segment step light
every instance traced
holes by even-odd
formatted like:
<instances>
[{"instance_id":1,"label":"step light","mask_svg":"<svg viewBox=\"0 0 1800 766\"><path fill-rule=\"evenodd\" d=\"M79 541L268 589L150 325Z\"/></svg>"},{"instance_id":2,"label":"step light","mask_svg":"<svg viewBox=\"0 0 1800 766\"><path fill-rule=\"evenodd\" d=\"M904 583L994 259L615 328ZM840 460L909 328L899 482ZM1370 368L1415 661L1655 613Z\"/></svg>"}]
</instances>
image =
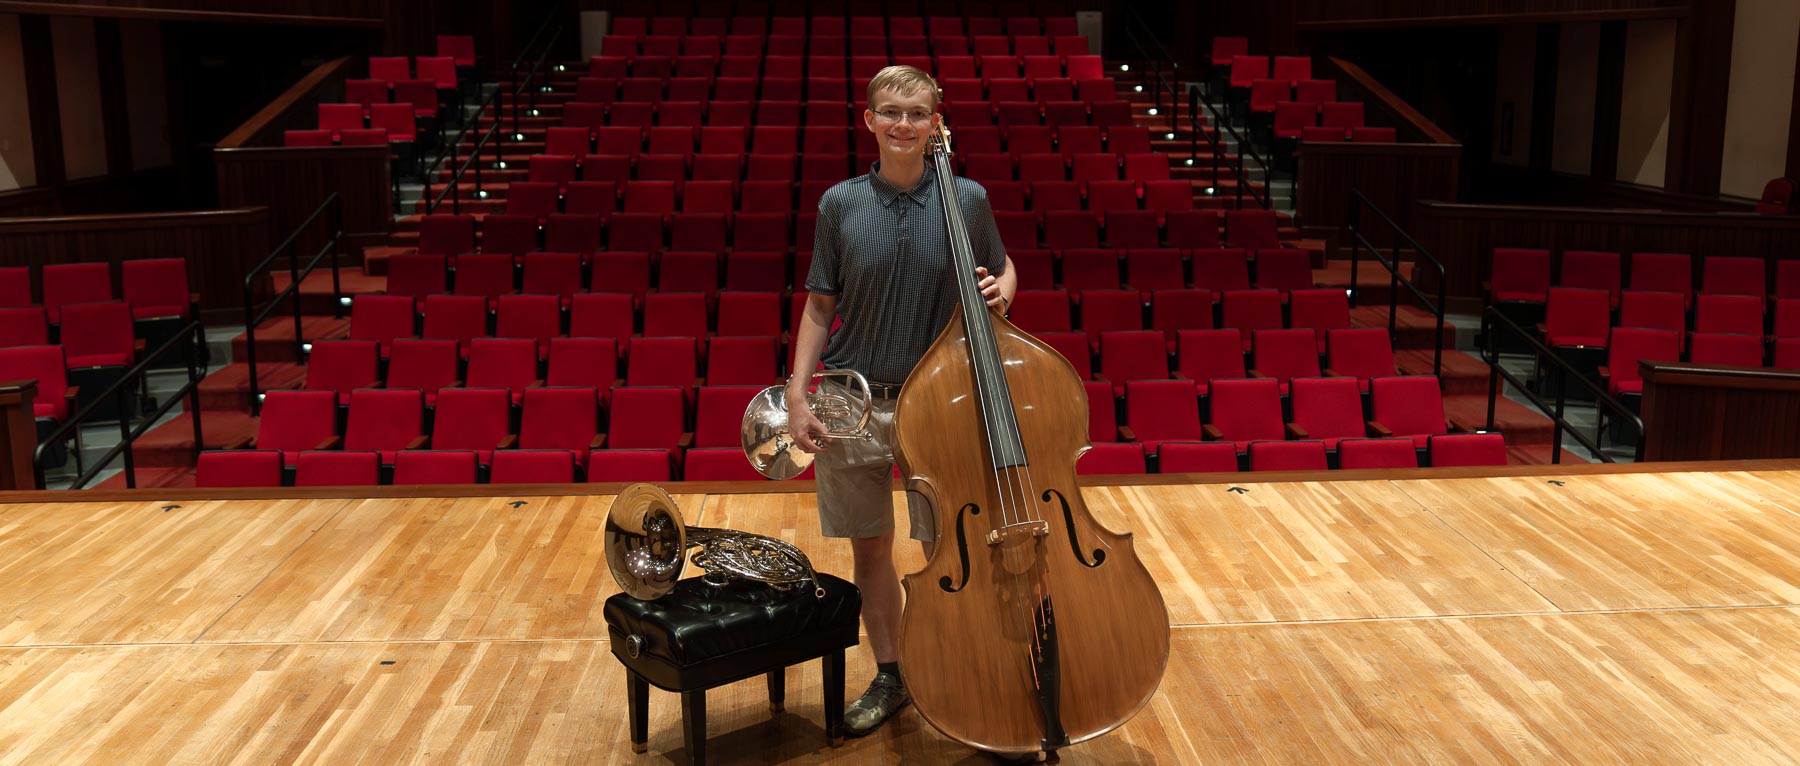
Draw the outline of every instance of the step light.
<instances>
[{"instance_id":1,"label":"step light","mask_svg":"<svg viewBox=\"0 0 1800 766\"><path fill-rule=\"evenodd\" d=\"M1143 85L1135 85L1134 88L1134 92L1143 92Z\"/></svg>"},{"instance_id":2,"label":"step light","mask_svg":"<svg viewBox=\"0 0 1800 766\"><path fill-rule=\"evenodd\" d=\"M1150 116L1156 116L1159 114L1159 110L1154 107L1148 108L1147 114Z\"/></svg>"},{"instance_id":3,"label":"step light","mask_svg":"<svg viewBox=\"0 0 1800 766\"><path fill-rule=\"evenodd\" d=\"M1172 132L1168 132L1165 136L1167 140L1174 140L1176 137L1176 133Z\"/></svg>"},{"instance_id":4,"label":"step light","mask_svg":"<svg viewBox=\"0 0 1800 766\"><path fill-rule=\"evenodd\" d=\"M353 298L350 296L340 296L339 301L340 305L344 307L351 307L353 303Z\"/></svg>"},{"instance_id":5,"label":"step light","mask_svg":"<svg viewBox=\"0 0 1800 766\"><path fill-rule=\"evenodd\" d=\"M500 160L495 163L494 167L497 169L503 170L508 168L508 164L504 160Z\"/></svg>"},{"instance_id":6,"label":"step light","mask_svg":"<svg viewBox=\"0 0 1800 766\"><path fill-rule=\"evenodd\" d=\"M476 193L476 197L479 199L487 199L489 196L489 192L486 190L478 190Z\"/></svg>"},{"instance_id":7,"label":"step light","mask_svg":"<svg viewBox=\"0 0 1800 766\"><path fill-rule=\"evenodd\" d=\"M1129 72L1130 70L1129 64L1120 64L1120 71L1125 72Z\"/></svg>"},{"instance_id":8,"label":"step light","mask_svg":"<svg viewBox=\"0 0 1800 766\"><path fill-rule=\"evenodd\" d=\"M312 353L313 347L312 343L308 342L302 344L302 351L304 354L308 354Z\"/></svg>"},{"instance_id":9,"label":"step light","mask_svg":"<svg viewBox=\"0 0 1800 766\"><path fill-rule=\"evenodd\" d=\"M1194 165L1194 158L1189 158L1184 161L1185 165L1190 167Z\"/></svg>"},{"instance_id":10,"label":"step light","mask_svg":"<svg viewBox=\"0 0 1800 766\"><path fill-rule=\"evenodd\" d=\"M1210 186L1204 189L1204 193L1209 196L1213 196L1215 193L1215 188Z\"/></svg>"}]
</instances>

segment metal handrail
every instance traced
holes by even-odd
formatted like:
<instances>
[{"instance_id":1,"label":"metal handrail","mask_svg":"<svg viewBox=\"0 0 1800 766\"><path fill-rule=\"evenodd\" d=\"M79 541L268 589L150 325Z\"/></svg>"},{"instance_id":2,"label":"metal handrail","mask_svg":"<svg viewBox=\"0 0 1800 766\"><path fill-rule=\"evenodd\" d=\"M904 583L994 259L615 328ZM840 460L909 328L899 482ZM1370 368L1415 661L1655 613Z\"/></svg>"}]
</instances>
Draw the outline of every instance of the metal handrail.
<instances>
[{"instance_id":1,"label":"metal handrail","mask_svg":"<svg viewBox=\"0 0 1800 766\"><path fill-rule=\"evenodd\" d=\"M1246 186L1252 198L1263 209L1270 209L1272 205L1270 185L1271 165L1269 158L1260 155L1253 144L1240 133L1209 103L1190 90L1189 105L1189 129L1197 134L1204 132L1214 155L1213 160L1214 170L1211 188L1216 190L1218 185L1218 166L1222 157L1228 157L1222 142L1205 128L1198 118L1198 109L1204 107L1211 116L1211 123L1232 136L1236 143L1238 157L1235 163L1225 160L1234 170L1234 177L1238 180L1236 198L1241 208ZM1154 68L1140 74L1140 84L1151 88L1154 107L1160 111L1164 91L1168 93L1171 106L1170 132L1176 132L1179 97L1178 83L1165 79L1161 61L1168 61L1172 72L1180 66L1167 52L1151 28L1128 7L1127 18L1143 28L1145 35L1161 54L1161 59L1151 55L1148 48L1129 23L1125 27L1126 34L1142 61L1149 63ZM1246 156L1262 166L1264 178L1261 191L1252 185L1243 161ZM1197 156L1197 136L1190 136L1190 161Z\"/></svg>"},{"instance_id":2,"label":"metal handrail","mask_svg":"<svg viewBox=\"0 0 1800 766\"><path fill-rule=\"evenodd\" d=\"M1637 437L1633 460L1643 461L1645 447L1644 426L1642 419L1595 382L1575 368L1538 340L1536 336L1490 306L1484 311L1482 335L1485 341L1481 349L1483 361L1490 366L1490 374L1486 429L1493 430L1495 423L1496 402L1500 392L1499 381L1503 378L1554 423L1552 464L1560 464L1563 433L1567 431L1592 453L1607 463L1617 462L1602 450L1598 443L1601 435L1597 424L1595 438L1591 441L1563 417L1570 379L1579 384L1593 394L1596 405L1603 405L1635 430ZM1535 352L1540 364L1547 359L1555 369L1556 395L1553 407L1529 389L1528 384L1500 366L1500 345L1495 329L1502 329L1527 342Z\"/></svg>"},{"instance_id":3,"label":"metal handrail","mask_svg":"<svg viewBox=\"0 0 1800 766\"><path fill-rule=\"evenodd\" d=\"M338 246L344 235L341 196L334 191L279 245L261 262L246 274L243 284L246 349L252 415L260 412L256 334L256 327L285 299L292 296L295 358L304 362L305 350L301 301L298 295L302 282L318 265L321 258L329 254L333 283L332 310L335 317L341 318L343 299L338 258ZM298 257L289 256L290 284L267 302L260 311L256 309L254 290L257 280L276 259L291 248L301 235L325 212L330 212L329 221L330 236L302 269Z\"/></svg>"},{"instance_id":4,"label":"metal handrail","mask_svg":"<svg viewBox=\"0 0 1800 766\"><path fill-rule=\"evenodd\" d=\"M196 456L204 444L198 386L205 376L200 361L205 340L203 325L198 321L191 321L156 349L143 357L138 363L38 443L33 453L34 475L38 489L45 486L44 460L49 449L73 433L77 435L76 446L77 476L71 484L71 489L80 489L118 456L123 454L127 488L136 489L135 462L131 446L186 396L194 430L194 449ZM165 356L178 347L182 341L190 342L188 361L188 382L136 427L131 426L131 394L134 386L142 383L151 368ZM121 440L83 471L80 453L79 427L92 412L110 399L118 406Z\"/></svg>"},{"instance_id":5,"label":"metal handrail","mask_svg":"<svg viewBox=\"0 0 1800 766\"><path fill-rule=\"evenodd\" d=\"M534 61L523 83L518 80L518 67L538 39L536 34L511 67L513 87L510 91L499 86L484 99L474 118L470 120L433 163L432 168L448 167L443 161L447 155L451 164L457 164L457 149L493 105L504 95L510 93L514 140L523 140L520 125L521 96L529 90L531 100L529 108L535 115L538 76L551 51L563 32L563 26L558 26ZM473 148L469 155L445 183L445 188L434 197L430 193L432 170L427 172L424 187L424 195L430 199L425 214L434 214L446 197L451 197L453 214L460 214L460 184L465 172L472 166L475 171L476 195L484 194L481 162L477 161L483 149L506 119L498 115ZM493 167L504 170L504 141L494 141ZM540 28L540 32L555 19L552 15Z\"/></svg>"},{"instance_id":6,"label":"metal handrail","mask_svg":"<svg viewBox=\"0 0 1800 766\"><path fill-rule=\"evenodd\" d=\"M1442 363L1443 333L1445 322L1447 280L1445 266L1357 189L1351 189L1346 227L1351 247L1350 304L1356 306L1360 291L1358 279L1361 251L1367 249L1375 261L1383 266L1390 274L1388 319L1390 339L1397 335L1398 287L1403 286L1436 317L1433 375L1440 374ZM1413 251L1436 269L1438 290L1435 301L1425 295L1413 281L1399 272L1401 238L1412 245ZM1396 236L1392 246L1392 261L1383 257L1378 247L1363 235L1361 217L1363 209L1368 209L1386 223Z\"/></svg>"}]
</instances>

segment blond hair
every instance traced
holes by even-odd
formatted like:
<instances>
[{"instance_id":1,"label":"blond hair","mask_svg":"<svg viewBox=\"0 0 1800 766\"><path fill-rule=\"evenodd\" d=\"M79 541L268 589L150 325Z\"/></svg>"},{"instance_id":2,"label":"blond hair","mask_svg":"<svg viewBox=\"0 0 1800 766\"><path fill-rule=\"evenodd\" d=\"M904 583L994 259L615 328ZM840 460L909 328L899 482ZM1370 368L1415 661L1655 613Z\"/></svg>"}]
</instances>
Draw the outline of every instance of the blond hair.
<instances>
[{"instance_id":1,"label":"blond hair","mask_svg":"<svg viewBox=\"0 0 1800 766\"><path fill-rule=\"evenodd\" d=\"M911 96L922 90L928 91L932 100L932 109L935 111L941 99L941 92L934 78L922 70L909 65L892 65L882 69L870 80L867 90L867 101L871 110L875 105L876 94L882 90L891 90L904 96Z\"/></svg>"}]
</instances>

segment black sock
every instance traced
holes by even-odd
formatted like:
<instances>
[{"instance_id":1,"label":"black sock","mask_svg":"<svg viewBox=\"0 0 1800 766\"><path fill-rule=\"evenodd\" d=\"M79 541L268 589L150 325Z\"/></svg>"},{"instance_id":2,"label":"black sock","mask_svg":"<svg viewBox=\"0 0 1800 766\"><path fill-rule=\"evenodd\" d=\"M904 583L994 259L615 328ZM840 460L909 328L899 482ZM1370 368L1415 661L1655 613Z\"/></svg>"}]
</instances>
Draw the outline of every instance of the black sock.
<instances>
[{"instance_id":1,"label":"black sock","mask_svg":"<svg viewBox=\"0 0 1800 766\"><path fill-rule=\"evenodd\" d=\"M877 662L878 673L884 673L899 678L898 661L892 662Z\"/></svg>"}]
</instances>

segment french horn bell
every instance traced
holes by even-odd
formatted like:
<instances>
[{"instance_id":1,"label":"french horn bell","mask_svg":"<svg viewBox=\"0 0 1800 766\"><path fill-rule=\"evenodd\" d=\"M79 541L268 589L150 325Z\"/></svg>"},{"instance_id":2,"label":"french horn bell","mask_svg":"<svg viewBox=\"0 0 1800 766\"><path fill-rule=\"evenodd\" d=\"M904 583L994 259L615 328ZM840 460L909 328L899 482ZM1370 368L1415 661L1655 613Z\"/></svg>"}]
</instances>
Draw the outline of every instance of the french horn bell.
<instances>
[{"instance_id":1,"label":"french horn bell","mask_svg":"<svg viewBox=\"0 0 1800 766\"><path fill-rule=\"evenodd\" d=\"M793 478L810 466L815 456L803 450L794 439L790 428L784 384L768 387L753 397L746 409L741 426L741 439L743 451L755 469L767 478L778 480ZM824 438L865 440L873 437L867 428L871 416L873 399L866 379L855 370L828 370L814 373L813 380L842 377L854 384L853 397L819 391L809 393L807 401L812 413L829 428Z\"/></svg>"}]
</instances>

